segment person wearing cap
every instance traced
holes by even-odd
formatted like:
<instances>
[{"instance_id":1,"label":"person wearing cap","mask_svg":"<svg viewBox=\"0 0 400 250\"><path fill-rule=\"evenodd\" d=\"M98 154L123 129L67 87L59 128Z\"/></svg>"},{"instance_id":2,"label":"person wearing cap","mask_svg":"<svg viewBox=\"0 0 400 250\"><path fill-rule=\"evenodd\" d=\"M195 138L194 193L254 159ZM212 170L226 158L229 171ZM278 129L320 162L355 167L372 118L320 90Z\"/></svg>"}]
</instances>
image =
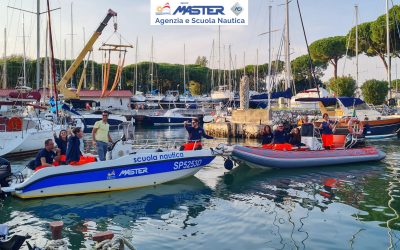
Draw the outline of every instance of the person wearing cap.
<instances>
[{"instance_id":1,"label":"person wearing cap","mask_svg":"<svg viewBox=\"0 0 400 250\"><path fill-rule=\"evenodd\" d=\"M92 132L92 142L95 147L96 145L98 156L100 161L105 161L106 157L107 150L108 144L110 141L112 144L112 140L109 131L109 127L108 118L109 114L107 111L103 111L102 114L102 120L96 122L94 125Z\"/></svg>"}]
</instances>

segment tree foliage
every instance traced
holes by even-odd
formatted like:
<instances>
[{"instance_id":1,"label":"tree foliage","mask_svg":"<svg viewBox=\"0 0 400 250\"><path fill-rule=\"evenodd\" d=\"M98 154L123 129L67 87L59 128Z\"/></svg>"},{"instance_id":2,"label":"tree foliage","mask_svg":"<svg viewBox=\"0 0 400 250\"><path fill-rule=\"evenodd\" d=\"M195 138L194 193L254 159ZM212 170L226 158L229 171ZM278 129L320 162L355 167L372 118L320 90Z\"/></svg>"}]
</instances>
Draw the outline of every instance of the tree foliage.
<instances>
[{"instance_id":1,"label":"tree foliage","mask_svg":"<svg viewBox=\"0 0 400 250\"><path fill-rule=\"evenodd\" d=\"M355 93L356 87L356 81L350 76L342 76L344 77L332 78L329 81L328 87L337 95L335 96L340 96L353 97Z\"/></svg>"},{"instance_id":2,"label":"tree foliage","mask_svg":"<svg viewBox=\"0 0 400 250\"><path fill-rule=\"evenodd\" d=\"M307 54L298 57L291 62L291 65L294 82L295 82L296 92L315 87L312 74L310 68L309 61L309 57ZM312 60L312 65L313 65L316 78L316 82L320 82L320 78L323 76L323 72L327 67L327 63L319 60Z\"/></svg>"},{"instance_id":3,"label":"tree foliage","mask_svg":"<svg viewBox=\"0 0 400 250\"><path fill-rule=\"evenodd\" d=\"M388 83L389 82L372 79L367 81L363 84L361 88L364 99L367 103L371 103L375 105L380 105L384 103L389 89L388 84Z\"/></svg>"},{"instance_id":4,"label":"tree foliage","mask_svg":"<svg viewBox=\"0 0 400 250\"><path fill-rule=\"evenodd\" d=\"M336 37L331 37L318 40L312 43L309 48L311 56L313 60L318 60L324 62L328 62L333 65L334 69L334 78L337 78L337 70L338 60L343 57L346 53L346 37L342 36L334 36Z\"/></svg>"},{"instance_id":5,"label":"tree foliage","mask_svg":"<svg viewBox=\"0 0 400 250\"><path fill-rule=\"evenodd\" d=\"M196 65L199 65L205 67L207 66L208 62L207 58L204 56L198 56L195 62Z\"/></svg>"},{"instance_id":6,"label":"tree foliage","mask_svg":"<svg viewBox=\"0 0 400 250\"><path fill-rule=\"evenodd\" d=\"M202 91L201 90L201 86L198 82L194 81L190 81L189 84L189 90L192 95L201 95Z\"/></svg>"}]
</instances>

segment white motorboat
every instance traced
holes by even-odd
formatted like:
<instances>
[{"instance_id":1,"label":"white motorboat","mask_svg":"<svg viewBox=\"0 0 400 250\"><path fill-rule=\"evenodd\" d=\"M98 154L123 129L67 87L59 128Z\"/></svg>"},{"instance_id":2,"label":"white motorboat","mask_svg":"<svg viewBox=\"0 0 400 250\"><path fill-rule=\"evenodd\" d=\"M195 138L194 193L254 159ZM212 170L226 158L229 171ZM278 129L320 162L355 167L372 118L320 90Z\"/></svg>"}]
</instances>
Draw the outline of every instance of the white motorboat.
<instances>
[{"instance_id":1,"label":"white motorboat","mask_svg":"<svg viewBox=\"0 0 400 250\"><path fill-rule=\"evenodd\" d=\"M186 91L188 92L183 93L185 94L179 95L179 101L182 102L195 102L195 98L189 93L191 92Z\"/></svg>"},{"instance_id":2,"label":"white motorboat","mask_svg":"<svg viewBox=\"0 0 400 250\"><path fill-rule=\"evenodd\" d=\"M227 85L220 85L222 86L218 86L218 89L211 92L211 97L212 101L217 102L222 102L233 101L234 99L234 92L233 92L229 90Z\"/></svg>"},{"instance_id":3,"label":"white motorboat","mask_svg":"<svg viewBox=\"0 0 400 250\"><path fill-rule=\"evenodd\" d=\"M163 100L164 96L160 94L146 94L145 99L146 97L146 101L155 102L159 102Z\"/></svg>"},{"instance_id":4,"label":"white motorboat","mask_svg":"<svg viewBox=\"0 0 400 250\"><path fill-rule=\"evenodd\" d=\"M198 102L210 102L212 100L210 96L206 95L203 95L199 96L194 96L195 101Z\"/></svg>"},{"instance_id":5,"label":"white motorboat","mask_svg":"<svg viewBox=\"0 0 400 250\"><path fill-rule=\"evenodd\" d=\"M316 88L308 89L302 92L297 93L296 95L291 98L290 102L290 106L293 108L305 109L310 110L310 109L315 110L319 110L319 106L318 102L304 102L296 100L296 99L305 98L323 98L332 97L332 95L325 89L320 87L319 90L319 95L318 93L318 89Z\"/></svg>"},{"instance_id":6,"label":"white motorboat","mask_svg":"<svg viewBox=\"0 0 400 250\"><path fill-rule=\"evenodd\" d=\"M143 121L144 124L155 125L155 126L160 125L170 125L168 126L175 125L180 125L182 126L185 121L189 122L195 117L189 116L184 116L183 114L186 109L176 108L168 110L168 111L161 115L148 115L144 116Z\"/></svg>"},{"instance_id":7,"label":"white motorboat","mask_svg":"<svg viewBox=\"0 0 400 250\"><path fill-rule=\"evenodd\" d=\"M149 148L149 144L140 143L140 148L135 147L137 141L133 140L119 140L109 152L107 161L93 162L78 166L64 165L56 167L46 167L34 172L26 167L21 173L25 178L13 178L9 180L11 176L11 171L9 165L6 161L2 160L3 166L2 183L6 182L7 186L2 186L1 190L6 193L10 193L21 198L30 198L56 196L75 194L80 194L111 191L136 188L155 185L191 176L210 163L215 157L218 150L208 149L181 151L176 150L177 145L173 145L175 142L168 145L157 144L155 148Z\"/></svg>"},{"instance_id":8,"label":"white motorboat","mask_svg":"<svg viewBox=\"0 0 400 250\"><path fill-rule=\"evenodd\" d=\"M137 91L136 94L131 97L131 101L134 102L144 102L146 101L146 97L144 96L143 92L141 92Z\"/></svg>"},{"instance_id":9,"label":"white motorboat","mask_svg":"<svg viewBox=\"0 0 400 250\"><path fill-rule=\"evenodd\" d=\"M179 99L179 93L178 91L168 90L165 95L163 99L161 100L164 102L177 102Z\"/></svg>"}]
</instances>

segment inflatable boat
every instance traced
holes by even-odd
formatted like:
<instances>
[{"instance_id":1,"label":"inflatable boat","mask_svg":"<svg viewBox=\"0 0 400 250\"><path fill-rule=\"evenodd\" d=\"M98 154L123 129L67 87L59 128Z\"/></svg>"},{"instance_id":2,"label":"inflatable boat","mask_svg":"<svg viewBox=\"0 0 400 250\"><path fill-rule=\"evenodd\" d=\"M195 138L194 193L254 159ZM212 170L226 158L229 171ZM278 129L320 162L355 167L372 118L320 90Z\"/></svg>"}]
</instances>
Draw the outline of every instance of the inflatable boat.
<instances>
[{"instance_id":1,"label":"inflatable boat","mask_svg":"<svg viewBox=\"0 0 400 250\"><path fill-rule=\"evenodd\" d=\"M241 146L235 145L232 154L233 159L238 162L242 162L252 167L263 168L295 168L314 167L345 164L366 162L371 161L379 161L385 158L385 153L372 146L369 146L361 148L339 149L327 150L296 150L286 151L267 149L256 147Z\"/></svg>"}]
</instances>

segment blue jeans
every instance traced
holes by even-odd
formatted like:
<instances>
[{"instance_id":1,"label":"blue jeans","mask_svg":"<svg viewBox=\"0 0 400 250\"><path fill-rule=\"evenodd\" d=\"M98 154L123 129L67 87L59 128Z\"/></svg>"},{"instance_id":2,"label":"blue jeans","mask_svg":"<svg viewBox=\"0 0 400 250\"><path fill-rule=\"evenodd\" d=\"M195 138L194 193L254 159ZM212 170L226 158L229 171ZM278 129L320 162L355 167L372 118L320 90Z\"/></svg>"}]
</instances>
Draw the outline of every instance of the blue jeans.
<instances>
[{"instance_id":1,"label":"blue jeans","mask_svg":"<svg viewBox=\"0 0 400 250\"><path fill-rule=\"evenodd\" d=\"M100 141L96 141L96 145L99 159L101 161L105 161L106 159L106 155L107 151L108 143Z\"/></svg>"}]
</instances>

